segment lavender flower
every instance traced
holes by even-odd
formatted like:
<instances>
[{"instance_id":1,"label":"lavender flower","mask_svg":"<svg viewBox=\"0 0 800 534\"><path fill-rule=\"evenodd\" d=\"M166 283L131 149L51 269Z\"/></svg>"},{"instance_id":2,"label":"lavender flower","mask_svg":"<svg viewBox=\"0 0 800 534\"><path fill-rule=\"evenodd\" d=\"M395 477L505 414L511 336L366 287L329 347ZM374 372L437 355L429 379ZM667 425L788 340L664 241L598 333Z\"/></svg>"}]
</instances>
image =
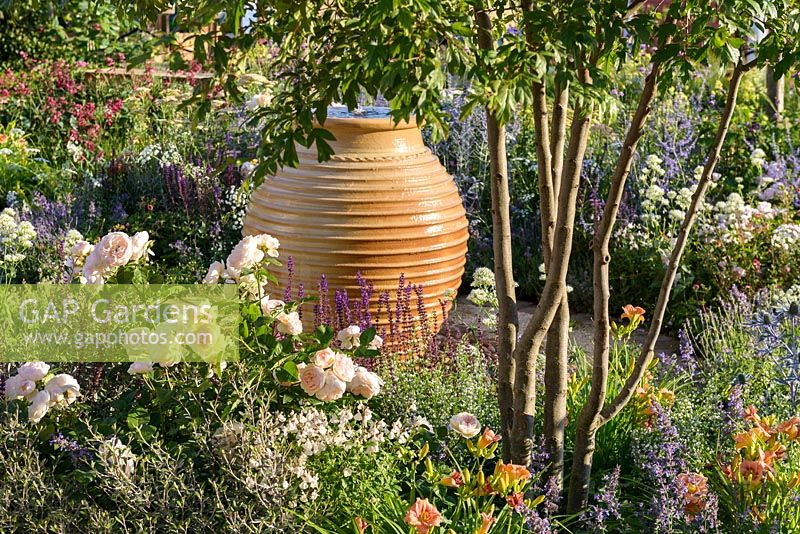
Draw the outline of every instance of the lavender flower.
<instances>
[{"instance_id":1,"label":"lavender flower","mask_svg":"<svg viewBox=\"0 0 800 534\"><path fill-rule=\"evenodd\" d=\"M606 532L606 522L610 517L617 520L621 518L620 507L617 494L619 489L620 467L618 464L613 471L605 475L603 479L603 486L593 497L594 503L589 505L582 516L582 520L585 526L595 532Z\"/></svg>"},{"instance_id":2,"label":"lavender flower","mask_svg":"<svg viewBox=\"0 0 800 534\"><path fill-rule=\"evenodd\" d=\"M60 433L56 433L51 436L49 443L59 450L66 452L75 466L82 462L89 461L94 457L89 450L81 446L74 440L70 440Z\"/></svg>"}]
</instances>

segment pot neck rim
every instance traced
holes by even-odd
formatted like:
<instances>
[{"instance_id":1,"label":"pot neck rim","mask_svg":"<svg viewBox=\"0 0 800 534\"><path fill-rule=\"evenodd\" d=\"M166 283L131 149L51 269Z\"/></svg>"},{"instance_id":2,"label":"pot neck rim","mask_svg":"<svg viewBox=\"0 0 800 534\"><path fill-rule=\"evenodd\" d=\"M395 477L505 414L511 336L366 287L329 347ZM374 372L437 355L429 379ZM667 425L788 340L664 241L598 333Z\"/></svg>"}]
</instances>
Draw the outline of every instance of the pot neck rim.
<instances>
[{"instance_id":1,"label":"pot neck rim","mask_svg":"<svg viewBox=\"0 0 800 534\"><path fill-rule=\"evenodd\" d=\"M345 106L333 106L328 109L328 116L322 124L316 123L321 127L327 129L339 129L343 127L352 130L359 130L364 132L379 131L418 129L416 118L412 115L408 121L401 121L395 124L389 113L389 108L383 107L370 107L360 108L354 112L349 112Z\"/></svg>"}]
</instances>

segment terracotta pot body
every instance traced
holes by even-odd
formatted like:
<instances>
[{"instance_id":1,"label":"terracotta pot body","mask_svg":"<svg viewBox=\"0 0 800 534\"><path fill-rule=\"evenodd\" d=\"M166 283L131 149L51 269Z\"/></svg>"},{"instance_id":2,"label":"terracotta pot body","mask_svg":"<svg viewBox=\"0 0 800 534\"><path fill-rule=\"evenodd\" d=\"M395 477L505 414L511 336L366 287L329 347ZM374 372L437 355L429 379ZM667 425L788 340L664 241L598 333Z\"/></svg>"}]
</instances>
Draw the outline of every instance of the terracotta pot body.
<instances>
[{"instance_id":1,"label":"terracotta pot body","mask_svg":"<svg viewBox=\"0 0 800 534\"><path fill-rule=\"evenodd\" d=\"M324 126L337 138L331 143L335 153L329 161L319 164L315 150L298 147L299 168L282 168L276 176L270 177L253 193L244 223L244 235L268 233L280 239L283 268L274 272L283 284L287 279L285 263L290 255L295 263L294 285L303 284L307 294L315 294L322 274L326 276L331 295L335 289L346 289L351 300L361 298L356 276L358 272L376 288L369 308L378 326L387 326L386 310L378 311L378 294L389 291L391 308L395 309L399 277L404 274L406 282L423 286L426 315L442 320L441 300L445 300L458 289L464 270L468 231L464 209L455 184L438 160L423 143L420 130L415 123L403 123L393 128L389 117L373 118L329 117Z\"/></svg>"}]
</instances>

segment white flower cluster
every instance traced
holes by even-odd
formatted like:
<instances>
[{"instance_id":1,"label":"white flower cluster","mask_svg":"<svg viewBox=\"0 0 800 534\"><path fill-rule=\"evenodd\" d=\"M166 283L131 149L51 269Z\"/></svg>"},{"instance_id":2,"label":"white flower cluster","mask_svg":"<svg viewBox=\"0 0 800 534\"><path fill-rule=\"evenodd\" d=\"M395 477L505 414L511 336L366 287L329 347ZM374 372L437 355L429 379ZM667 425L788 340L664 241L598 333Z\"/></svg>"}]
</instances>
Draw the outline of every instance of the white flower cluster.
<instances>
[{"instance_id":1,"label":"white flower cluster","mask_svg":"<svg viewBox=\"0 0 800 534\"><path fill-rule=\"evenodd\" d=\"M767 156L764 150L757 148L751 154L750 158L751 164L757 167L762 168L767 161L766 158Z\"/></svg>"},{"instance_id":2,"label":"white flower cluster","mask_svg":"<svg viewBox=\"0 0 800 534\"><path fill-rule=\"evenodd\" d=\"M4 396L10 400L24 399L29 402L28 411L28 418L33 423L38 423L52 407L71 405L76 400L80 393L80 387L75 378L68 374L49 375L50 366L43 362L26 362L17 369L17 374L6 380L4 388ZM37 384L40 380L44 385L42 390L37 389Z\"/></svg>"},{"instance_id":3,"label":"white flower cluster","mask_svg":"<svg viewBox=\"0 0 800 534\"><path fill-rule=\"evenodd\" d=\"M790 305L795 302L800 303L800 284L796 284L785 290L775 290L771 296L771 302L773 306L780 308L788 307Z\"/></svg>"},{"instance_id":4,"label":"white flower cluster","mask_svg":"<svg viewBox=\"0 0 800 534\"><path fill-rule=\"evenodd\" d=\"M497 309L499 304L496 289L496 283L494 273L489 269L485 267L479 267L473 273L471 285L472 289L466 299L473 304L482 308L486 308L482 320L483 324L490 328L496 327L497 319Z\"/></svg>"},{"instance_id":5,"label":"white flower cluster","mask_svg":"<svg viewBox=\"0 0 800 534\"><path fill-rule=\"evenodd\" d=\"M343 397L345 391L357 396L369 399L378 394L384 382L376 373L372 372L361 366L356 366L351 358L345 354L327 347L316 352L309 363L298 364L298 377L300 385L304 392L326 402L337 400ZM378 348L380 344L376 343L370 348Z\"/></svg>"},{"instance_id":6,"label":"white flower cluster","mask_svg":"<svg viewBox=\"0 0 800 534\"><path fill-rule=\"evenodd\" d=\"M26 258L25 251L33 247L33 243L37 236L35 229L29 221L20 221L16 210L9 208L5 208L0 214L0 245L2 248L2 258L0 258L0 262L11 263L18 263Z\"/></svg>"},{"instance_id":7,"label":"white flower cluster","mask_svg":"<svg viewBox=\"0 0 800 534\"><path fill-rule=\"evenodd\" d=\"M69 248L65 262L70 271L72 276L79 276L81 283L96 284L102 284L115 270L128 264L146 260L148 256L153 254L150 248L152 244L148 232L144 231L130 236L123 232L112 232L103 237L95 246L82 239L79 232L71 230L65 240L65 249L70 241L74 241Z\"/></svg>"},{"instance_id":8,"label":"white flower cluster","mask_svg":"<svg viewBox=\"0 0 800 534\"><path fill-rule=\"evenodd\" d=\"M154 161L163 164L178 164L182 162L182 158L176 147L171 145L163 146L154 144L144 147L136 157L136 163L141 166Z\"/></svg>"},{"instance_id":9,"label":"white flower cluster","mask_svg":"<svg viewBox=\"0 0 800 534\"><path fill-rule=\"evenodd\" d=\"M708 211L708 216L701 226L699 232L707 241L717 239L724 241L738 241L747 242L753 238L755 228L758 222L770 219L776 215L772 205L767 202L760 202L755 206L748 205L739 193L734 192L729 194L726 200L715 203Z\"/></svg>"},{"instance_id":10,"label":"white flower cluster","mask_svg":"<svg viewBox=\"0 0 800 534\"><path fill-rule=\"evenodd\" d=\"M360 404L354 408L347 407L331 414L312 407L306 407L299 411L287 414L267 411L252 424L227 423L215 432L211 442L215 450L237 476L243 480L250 491L257 492L260 498L294 508L300 504L289 495L296 495L299 489L299 503L311 502L318 498L319 476L308 467L309 459L333 448L346 452L345 457L358 454L377 454L385 443L406 443L427 422L419 421L407 424L398 422L391 426L382 420L375 420L367 405Z\"/></svg>"},{"instance_id":11,"label":"white flower cluster","mask_svg":"<svg viewBox=\"0 0 800 534\"><path fill-rule=\"evenodd\" d=\"M783 224L775 228L771 237L771 243L773 247L780 249L786 252L791 252L797 249L800 242L800 225L796 224Z\"/></svg>"}]
</instances>

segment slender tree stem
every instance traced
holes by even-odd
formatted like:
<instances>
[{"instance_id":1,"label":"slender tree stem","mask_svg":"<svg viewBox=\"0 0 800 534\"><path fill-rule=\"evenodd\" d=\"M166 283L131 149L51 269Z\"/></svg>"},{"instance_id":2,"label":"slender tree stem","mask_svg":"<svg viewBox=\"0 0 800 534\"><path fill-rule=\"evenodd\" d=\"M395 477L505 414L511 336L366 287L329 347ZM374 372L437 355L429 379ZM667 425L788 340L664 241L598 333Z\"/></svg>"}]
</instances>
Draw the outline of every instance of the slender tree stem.
<instances>
[{"instance_id":1,"label":"slender tree stem","mask_svg":"<svg viewBox=\"0 0 800 534\"><path fill-rule=\"evenodd\" d=\"M528 466L533 443L533 426L536 396L536 363L542 343L561 303L562 294L567 290L565 282L572 246L576 203L581 171L589 134L592 110L578 106L574 111L565 171L559 197L552 256L547 268L547 279L538 305L515 350L514 417L511 454L513 462ZM583 75L588 81L588 72Z\"/></svg>"},{"instance_id":2,"label":"slender tree stem","mask_svg":"<svg viewBox=\"0 0 800 534\"><path fill-rule=\"evenodd\" d=\"M656 93L657 81L661 71L661 63L654 63L647 77L633 118L628 130L616 165L604 211L593 241L594 263L593 271L594 319L593 362L589 396L580 413L578 420L567 511L577 511L585 507L591 468L595 433L598 426L598 416L606 398L609 357L609 273L610 254L609 245L632 162Z\"/></svg>"},{"instance_id":3,"label":"slender tree stem","mask_svg":"<svg viewBox=\"0 0 800 534\"><path fill-rule=\"evenodd\" d=\"M712 179L717 164L720 158L721 150L728 133L735 108L742 77L746 71L752 68L752 64L744 65L740 63L735 68L730 79L726 103L710 153L678 235L663 280L647 338L633 371L616 397L600 412L600 421L601 425L613 418L627 405L653 357L656 342L661 330L665 312L681 259L686 247L688 237L694 225L698 212Z\"/></svg>"},{"instance_id":4,"label":"slender tree stem","mask_svg":"<svg viewBox=\"0 0 800 534\"><path fill-rule=\"evenodd\" d=\"M511 441L511 432L513 421L513 396L514 362L512 355L516 345L518 325L518 315L513 274L510 214L510 201L506 147L506 132L504 126L499 124L494 114L487 107L486 114L491 176L490 178L492 209L494 269L498 302L497 346L498 354L498 400L501 419L501 430L503 438L503 456L507 461L510 457ZM475 18L479 28L479 45L486 50L490 50L493 46L490 15L485 11L478 11Z\"/></svg>"}]
</instances>

